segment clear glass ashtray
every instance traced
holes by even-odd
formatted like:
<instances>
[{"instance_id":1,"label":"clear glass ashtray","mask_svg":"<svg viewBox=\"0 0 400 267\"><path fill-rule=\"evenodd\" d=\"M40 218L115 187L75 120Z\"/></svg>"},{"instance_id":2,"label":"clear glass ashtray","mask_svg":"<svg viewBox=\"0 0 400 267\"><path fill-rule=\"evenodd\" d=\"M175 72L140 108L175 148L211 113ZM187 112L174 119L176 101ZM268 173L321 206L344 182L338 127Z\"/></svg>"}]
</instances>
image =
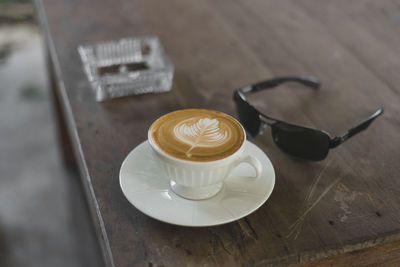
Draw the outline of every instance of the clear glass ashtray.
<instances>
[{"instance_id":1,"label":"clear glass ashtray","mask_svg":"<svg viewBox=\"0 0 400 267\"><path fill-rule=\"evenodd\" d=\"M118 97L148 93L152 93L165 92L171 90L174 68L173 64L166 55L158 37L152 36L147 37L128 38L117 41L109 41L79 46L78 50L83 63L85 72L95 93L96 100L101 101Z\"/></svg>"}]
</instances>

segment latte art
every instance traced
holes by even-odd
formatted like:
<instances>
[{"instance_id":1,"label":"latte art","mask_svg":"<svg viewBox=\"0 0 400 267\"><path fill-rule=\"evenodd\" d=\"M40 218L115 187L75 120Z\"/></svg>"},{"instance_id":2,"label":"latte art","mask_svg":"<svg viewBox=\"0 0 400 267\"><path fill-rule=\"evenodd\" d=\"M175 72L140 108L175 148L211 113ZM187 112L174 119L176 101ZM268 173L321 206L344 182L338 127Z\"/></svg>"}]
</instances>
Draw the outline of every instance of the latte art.
<instances>
[{"instance_id":1,"label":"latte art","mask_svg":"<svg viewBox=\"0 0 400 267\"><path fill-rule=\"evenodd\" d=\"M185 153L187 157L191 158L191 151L196 147L213 147L226 141L228 137L228 131L220 129L218 120L216 119L203 118L191 118L182 122L174 127L174 132L176 137L183 142L189 144L190 148Z\"/></svg>"},{"instance_id":2,"label":"latte art","mask_svg":"<svg viewBox=\"0 0 400 267\"><path fill-rule=\"evenodd\" d=\"M238 150L244 141L244 132L242 127L233 117L217 111L202 109L187 109L173 112L163 116L154 122L149 131L149 138L163 151L169 155L178 158L193 161L210 161L224 158L232 154Z\"/></svg>"}]
</instances>

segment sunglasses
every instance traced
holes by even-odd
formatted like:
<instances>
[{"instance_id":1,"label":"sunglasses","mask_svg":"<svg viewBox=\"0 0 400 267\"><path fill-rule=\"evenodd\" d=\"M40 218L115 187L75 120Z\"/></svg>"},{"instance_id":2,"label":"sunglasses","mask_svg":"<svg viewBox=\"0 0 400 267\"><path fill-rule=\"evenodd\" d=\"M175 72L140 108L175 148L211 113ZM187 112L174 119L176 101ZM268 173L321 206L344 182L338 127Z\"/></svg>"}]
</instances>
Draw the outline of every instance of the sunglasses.
<instances>
[{"instance_id":1,"label":"sunglasses","mask_svg":"<svg viewBox=\"0 0 400 267\"><path fill-rule=\"evenodd\" d=\"M379 115L383 114L384 108L382 107L364 121L339 136L332 138L327 132L304 126L297 125L285 122L271 117L261 112L250 104L246 99L246 95L252 94L262 90L273 88L285 82L296 82L313 89L318 89L321 83L316 79L312 77L306 77L288 76L276 78L245 87L234 92L234 98L239 120L246 130L251 136L255 136L259 134L263 134L269 126L271 128L273 141L281 150L290 156L299 159L311 161L317 161L322 160L327 156L329 149L334 148L343 143L351 137L366 129Z\"/></svg>"}]
</instances>

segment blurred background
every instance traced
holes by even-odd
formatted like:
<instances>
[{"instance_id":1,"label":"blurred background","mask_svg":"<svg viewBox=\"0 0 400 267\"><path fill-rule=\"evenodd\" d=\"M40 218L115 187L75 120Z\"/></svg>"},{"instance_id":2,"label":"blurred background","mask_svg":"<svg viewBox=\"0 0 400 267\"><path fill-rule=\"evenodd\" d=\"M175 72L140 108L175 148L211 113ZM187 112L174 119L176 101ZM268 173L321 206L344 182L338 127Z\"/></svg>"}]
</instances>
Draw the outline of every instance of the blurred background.
<instances>
[{"instance_id":1,"label":"blurred background","mask_svg":"<svg viewBox=\"0 0 400 267\"><path fill-rule=\"evenodd\" d=\"M34 7L29 0L0 0L0 202L0 266L101 266L101 260L87 208L81 189L78 175L62 165L53 118L53 108L50 104L50 99L43 38L36 20Z\"/></svg>"}]
</instances>

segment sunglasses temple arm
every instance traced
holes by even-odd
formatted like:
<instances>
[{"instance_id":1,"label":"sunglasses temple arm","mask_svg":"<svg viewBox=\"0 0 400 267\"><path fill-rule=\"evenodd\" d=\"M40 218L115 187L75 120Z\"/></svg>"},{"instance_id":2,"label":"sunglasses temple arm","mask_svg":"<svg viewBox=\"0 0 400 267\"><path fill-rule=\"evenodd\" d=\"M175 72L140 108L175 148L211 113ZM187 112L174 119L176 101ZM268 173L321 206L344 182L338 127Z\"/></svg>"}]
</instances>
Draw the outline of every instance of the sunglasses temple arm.
<instances>
[{"instance_id":1,"label":"sunglasses temple arm","mask_svg":"<svg viewBox=\"0 0 400 267\"><path fill-rule=\"evenodd\" d=\"M367 119L361 123L354 127L350 129L341 135L336 137L331 140L330 144L330 148L334 148L343 143L348 139L362 131L368 128L369 125L379 116L384 113L384 108L382 107L373 114Z\"/></svg>"},{"instance_id":2,"label":"sunglasses temple arm","mask_svg":"<svg viewBox=\"0 0 400 267\"><path fill-rule=\"evenodd\" d=\"M319 88L321 84L319 80L313 77L290 76L289 76L284 76L286 77L280 77L261 82L255 84L251 86L243 88L242 91L244 93L252 93L263 90L273 88L283 83L288 82L297 82L303 85L314 89L318 89Z\"/></svg>"}]
</instances>

